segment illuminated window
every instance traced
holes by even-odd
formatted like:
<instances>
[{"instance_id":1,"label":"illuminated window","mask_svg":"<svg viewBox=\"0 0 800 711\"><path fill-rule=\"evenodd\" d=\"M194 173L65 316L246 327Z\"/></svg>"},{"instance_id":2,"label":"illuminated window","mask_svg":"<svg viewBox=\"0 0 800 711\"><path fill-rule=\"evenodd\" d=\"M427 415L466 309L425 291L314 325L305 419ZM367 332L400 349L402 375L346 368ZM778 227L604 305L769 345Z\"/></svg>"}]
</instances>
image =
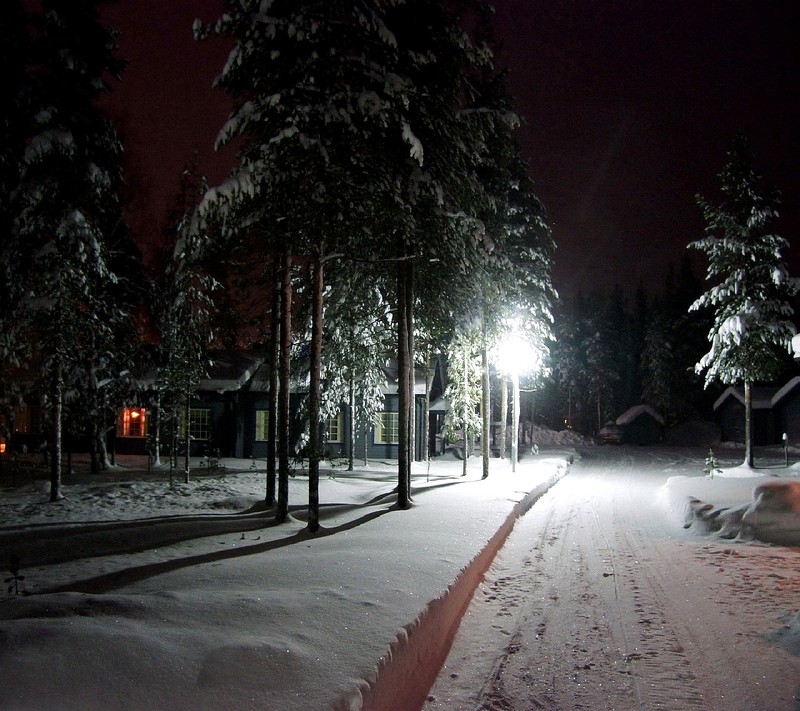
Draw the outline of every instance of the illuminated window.
<instances>
[{"instance_id":1,"label":"illuminated window","mask_svg":"<svg viewBox=\"0 0 800 711\"><path fill-rule=\"evenodd\" d=\"M255 441L269 441L269 410L256 410L255 433Z\"/></svg>"},{"instance_id":2,"label":"illuminated window","mask_svg":"<svg viewBox=\"0 0 800 711\"><path fill-rule=\"evenodd\" d=\"M335 443L342 443L342 413L340 412L328 419L326 425L326 438L328 442Z\"/></svg>"},{"instance_id":3,"label":"illuminated window","mask_svg":"<svg viewBox=\"0 0 800 711\"><path fill-rule=\"evenodd\" d=\"M375 430L374 440L376 444L395 444L399 442L399 413L395 412L382 412L377 414L379 418Z\"/></svg>"},{"instance_id":4,"label":"illuminated window","mask_svg":"<svg viewBox=\"0 0 800 711\"><path fill-rule=\"evenodd\" d=\"M145 408L123 408L119 417L117 432L119 437L134 437L138 438L145 437L147 433L147 414Z\"/></svg>"}]
</instances>

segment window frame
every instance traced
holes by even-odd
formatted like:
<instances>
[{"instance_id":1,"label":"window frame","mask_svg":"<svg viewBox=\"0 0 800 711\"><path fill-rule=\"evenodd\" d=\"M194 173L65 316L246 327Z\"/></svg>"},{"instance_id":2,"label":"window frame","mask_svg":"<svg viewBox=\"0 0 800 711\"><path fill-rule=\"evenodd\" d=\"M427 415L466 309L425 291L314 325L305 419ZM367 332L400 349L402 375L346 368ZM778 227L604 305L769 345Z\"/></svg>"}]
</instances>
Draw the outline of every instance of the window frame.
<instances>
[{"instance_id":1,"label":"window frame","mask_svg":"<svg viewBox=\"0 0 800 711\"><path fill-rule=\"evenodd\" d=\"M269 431L270 409L255 409L254 434L254 442L269 442Z\"/></svg>"},{"instance_id":2,"label":"window frame","mask_svg":"<svg viewBox=\"0 0 800 711\"><path fill-rule=\"evenodd\" d=\"M145 407L125 407L121 409L117 422L117 429L116 433L118 437L138 439L142 439L147 437L149 420L148 413ZM140 432L139 434L131 434L131 429L135 422ZM136 416L133 415L134 411L138 413Z\"/></svg>"},{"instance_id":3,"label":"window frame","mask_svg":"<svg viewBox=\"0 0 800 711\"><path fill-rule=\"evenodd\" d=\"M211 408L203 407L189 407L189 438L193 441L211 441L212 419ZM185 437L185 428L183 433Z\"/></svg>"},{"instance_id":4,"label":"window frame","mask_svg":"<svg viewBox=\"0 0 800 711\"><path fill-rule=\"evenodd\" d=\"M336 444L340 444L344 442L343 437L343 418L341 410L332 417L327 418L325 425L325 438L327 443ZM331 436L332 426L335 433L335 437Z\"/></svg>"},{"instance_id":5,"label":"window frame","mask_svg":"<svg viewBox=\"0 0 800 711\"><path fill-rule=\"evenodd\" d=\"M383 411L378 414L378 421L374 428L373 443L377 445L394 445L399 444L399 412L395 411ZM386 438L388 433L389 439ZM395 438L391 438L394 434Z\"/></svg>"}]
</instances>

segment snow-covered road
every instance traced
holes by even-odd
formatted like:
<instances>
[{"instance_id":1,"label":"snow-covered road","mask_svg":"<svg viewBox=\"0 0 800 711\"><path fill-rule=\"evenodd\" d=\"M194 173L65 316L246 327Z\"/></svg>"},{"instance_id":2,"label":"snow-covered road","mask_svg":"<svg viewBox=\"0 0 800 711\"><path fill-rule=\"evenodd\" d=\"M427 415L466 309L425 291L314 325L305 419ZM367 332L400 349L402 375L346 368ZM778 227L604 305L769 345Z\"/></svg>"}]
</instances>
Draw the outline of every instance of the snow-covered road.
<instances>
[{"instance_id":1,"label":"snow-covered road","mask_svg":"<svg viewBox=\"0 0 800 711\"><path fill-rule=\"evenodd\" d=\"M800 601L800 549L727 541L682 531L659 501L660 490L673 463L653 452L626 448L592 448L518 523L475 596L446 663L425 705L425 711L564 709L708 709L743 710L800 709L800 661L793 629L787 630L788 617L796 615Z\"/></svg>"}]
</instances>

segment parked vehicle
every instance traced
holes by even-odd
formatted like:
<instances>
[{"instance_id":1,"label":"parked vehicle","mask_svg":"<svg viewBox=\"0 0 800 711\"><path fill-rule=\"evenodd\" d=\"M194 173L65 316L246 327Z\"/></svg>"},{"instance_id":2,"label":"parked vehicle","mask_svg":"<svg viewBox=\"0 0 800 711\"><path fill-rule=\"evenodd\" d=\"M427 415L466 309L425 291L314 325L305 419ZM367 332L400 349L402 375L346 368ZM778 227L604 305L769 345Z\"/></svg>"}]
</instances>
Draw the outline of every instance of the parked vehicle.
<instances>
[{"instance_id":1,"label":"parked vehicle","mask_svg":"<svg viewBox=\"0 0 800 711\"><path fill-rule=\"evenodd\" d=\"M599 430L595 438L595 442L599 445L614 444L622 444L623 440L623 427L613 422L608 422Z\"/></svg>"}]
</instances>

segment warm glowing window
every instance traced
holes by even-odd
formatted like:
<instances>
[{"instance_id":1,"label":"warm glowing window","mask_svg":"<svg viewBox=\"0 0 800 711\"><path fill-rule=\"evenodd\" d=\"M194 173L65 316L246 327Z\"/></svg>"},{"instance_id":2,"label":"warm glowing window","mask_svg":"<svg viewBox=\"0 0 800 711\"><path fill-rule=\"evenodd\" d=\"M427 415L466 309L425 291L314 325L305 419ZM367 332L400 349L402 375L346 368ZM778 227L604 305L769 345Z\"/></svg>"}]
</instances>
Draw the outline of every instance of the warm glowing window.
<instances>
[{"instance_id":1,"label":"warm glowing window","mask_svg":"<svg viewBox=\"0 0 800 711\"><path fill-rule=\"evenodd\" d=\"M378 414L379 419L375 429L375 435L374 440L376 444L394 444L399 442L399 413L395 412L382 412Z\"/></svg>"},{"instance_id":2,"label":"warm glowing window","mask_svg":"<svg viewBox=\"0 0 800 711\"><path fill-rule=\"evenodd\" d=\"M147 414L145 408L123 408L121 412L118 427L118 435L122 437L145 437L147 433L146 425L147 421Z\"/></svg>"},{"instance_id":3,"label":"warm glowing window","mask_svg":"<svg viewBox=\"0 0 800 711\"><path fill-rule=\"evenodd\" d=\"M255 441L269 441L269 410L256 410L255 435Z\"/></svg>"},{"instance_id":4,"label":"warm glowing window","mask_svg":"<svg viewBox=\"0 0 800 711\"><path fill-rule=\"evenodd\" d=\"M326 437L328 442L334 443L338 443L342 442L342 413L340 412L328 419L326 425Z\"/></svg>"}]
</instances>

